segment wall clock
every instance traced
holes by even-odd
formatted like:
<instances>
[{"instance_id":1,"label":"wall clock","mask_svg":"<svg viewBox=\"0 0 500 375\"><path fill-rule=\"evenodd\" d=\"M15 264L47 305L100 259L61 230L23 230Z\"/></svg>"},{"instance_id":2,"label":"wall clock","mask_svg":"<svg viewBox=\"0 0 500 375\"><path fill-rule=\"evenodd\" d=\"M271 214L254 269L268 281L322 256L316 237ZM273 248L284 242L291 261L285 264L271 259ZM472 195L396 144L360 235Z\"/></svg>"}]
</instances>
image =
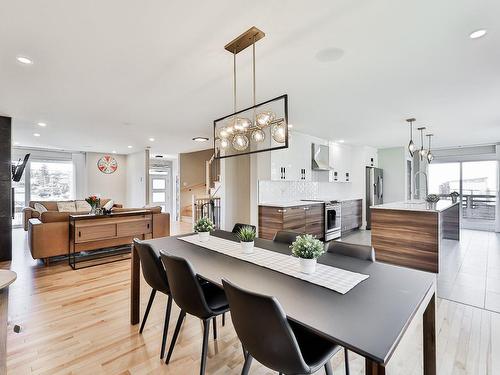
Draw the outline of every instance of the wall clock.
<instances>
[{"instance_id":1,"label":"wall clock","mask_svg":"<svg viewBox=\"0 0 500 375\"><path fill-rule=\"evenodd\" d=\"M103 173L107 174L111 174L115 172L117 170L118 166L117 160L113 157L109 155L105 155L98 160L97 165L98 169Z\"/></svg>"}]
</instances>

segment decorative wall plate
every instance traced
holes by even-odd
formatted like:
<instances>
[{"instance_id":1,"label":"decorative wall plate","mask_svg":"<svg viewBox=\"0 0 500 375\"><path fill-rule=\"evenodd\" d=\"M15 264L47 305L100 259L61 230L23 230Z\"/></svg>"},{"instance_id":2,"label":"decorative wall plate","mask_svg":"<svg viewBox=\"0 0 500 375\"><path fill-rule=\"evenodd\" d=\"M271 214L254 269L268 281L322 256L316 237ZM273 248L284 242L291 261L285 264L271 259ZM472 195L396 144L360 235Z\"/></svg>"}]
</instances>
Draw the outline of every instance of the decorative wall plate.
<instances>
[{"instance_id":1,"label":"decorative wall plate","mask_svg":"<svg viewBox=\"0 0 500 375\"><path fill-rule=\"evenodd\" d=\"M117 160L113 157L109 155L105 155L98 160L97 165L98 169L103 173L107 174L111 174L115 172L117 170L118 166Z\"/></svg>"}]
</instances>

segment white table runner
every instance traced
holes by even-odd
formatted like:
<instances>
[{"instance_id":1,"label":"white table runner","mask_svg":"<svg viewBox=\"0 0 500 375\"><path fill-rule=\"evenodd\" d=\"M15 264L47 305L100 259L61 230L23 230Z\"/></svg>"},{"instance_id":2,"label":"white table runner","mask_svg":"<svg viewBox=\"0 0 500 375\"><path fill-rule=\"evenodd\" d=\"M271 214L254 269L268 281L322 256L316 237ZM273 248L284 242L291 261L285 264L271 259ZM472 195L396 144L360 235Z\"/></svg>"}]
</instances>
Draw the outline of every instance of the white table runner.
<instances>
[{"instance_id":1,"label":"white table runner","mask_svg":"<svg viewBox=\"0 0 500 375\"><path fill-rule=\"evenodd\" d=\"M243 254L240 243L222 238L211 236L208 242L200 242L197 234L177 238L196 245L205 248L270 269L335 291L340 293L345 294L362 281L370 276L318 263L314 274L308 275L300 272L299 260L292 256L268 250L262 248L254 247L254 252L251 254Z\"/></svg>"}]
</instances>

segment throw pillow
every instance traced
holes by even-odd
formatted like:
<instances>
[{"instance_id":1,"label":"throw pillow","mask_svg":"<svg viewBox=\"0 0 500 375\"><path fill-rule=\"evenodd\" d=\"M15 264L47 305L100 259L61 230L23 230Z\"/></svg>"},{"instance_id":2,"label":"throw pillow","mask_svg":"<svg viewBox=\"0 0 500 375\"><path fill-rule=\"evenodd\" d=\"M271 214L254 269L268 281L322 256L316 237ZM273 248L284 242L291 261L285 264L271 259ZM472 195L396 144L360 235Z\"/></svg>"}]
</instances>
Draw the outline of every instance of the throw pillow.
<instances>
[{"instance_id":1,"label":"throw pillow","mask_svg":"<svg viewBox=\"0 0 500 375\"><path fill-rule=\"evenodd\" d=\"M76 208L76 212L89 212L91 211L91 207L90 204L83 200L78 200L75 202Z\"/></svg>"},{"instance_id":2,"label":"throw pillow","mask_svg":"<svg viewBox=\"0 0 500 375\"><path fill-rule=\"evenodd\" d=\"M34 203L34 210L38 211L40 214L41 215L42 213L47 211L47 208L43 205L39 203Z\"/></svg>"},{"instance_id":3,"label":"throw pillow","mask_svg":"<svg viewBox=\"0 0 500 375\"><path fill-rule=\"evenodd\" d=\"M65 202L57 202L58 211L61 212L76 212L76 206L74 201L67 201Z\"/></svg>"},{"instance_id":4,"label":"throw pillow","mask_svg":"<svg viewBox=\"0 0 500 375\"><path fill-rule=\"evenodd\" d=\"M114 205L114 201L111 199L102 207L107 210L111 210L112 209Z\"/></svg>"}]
</instances>

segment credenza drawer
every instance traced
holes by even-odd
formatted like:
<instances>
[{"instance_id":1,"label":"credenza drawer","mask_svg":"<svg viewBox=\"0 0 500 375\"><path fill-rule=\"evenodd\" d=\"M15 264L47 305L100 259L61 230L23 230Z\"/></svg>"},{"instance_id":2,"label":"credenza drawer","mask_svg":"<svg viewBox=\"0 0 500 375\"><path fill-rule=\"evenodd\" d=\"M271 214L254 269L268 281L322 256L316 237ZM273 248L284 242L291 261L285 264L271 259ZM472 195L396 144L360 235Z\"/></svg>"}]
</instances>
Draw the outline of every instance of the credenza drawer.
<instances>
[{"instance_id":1,"label":"credenza drawer","mask_svg":"<svg viewBox=\"0 0 500 375\"><path fill-rule=\"evenodd\" d=\"M139 235L144 234L148 234L152 232L152 220L142 220L140 221L133 221L129 222L117 223L117 236L120 237Z\"/></svg>"},{"instance_id":2,"label":"credenza drawer","mask_svg":"<svg viewBox=\"0 0 500 375\"><path fill-rule=\"evenodd\" d=\"M88 226L80 227L76 227L75 239L75 243L104 239L111 237L116 237L116 224L107 224L105 225Z\"/></svg>"}]
</instances>

